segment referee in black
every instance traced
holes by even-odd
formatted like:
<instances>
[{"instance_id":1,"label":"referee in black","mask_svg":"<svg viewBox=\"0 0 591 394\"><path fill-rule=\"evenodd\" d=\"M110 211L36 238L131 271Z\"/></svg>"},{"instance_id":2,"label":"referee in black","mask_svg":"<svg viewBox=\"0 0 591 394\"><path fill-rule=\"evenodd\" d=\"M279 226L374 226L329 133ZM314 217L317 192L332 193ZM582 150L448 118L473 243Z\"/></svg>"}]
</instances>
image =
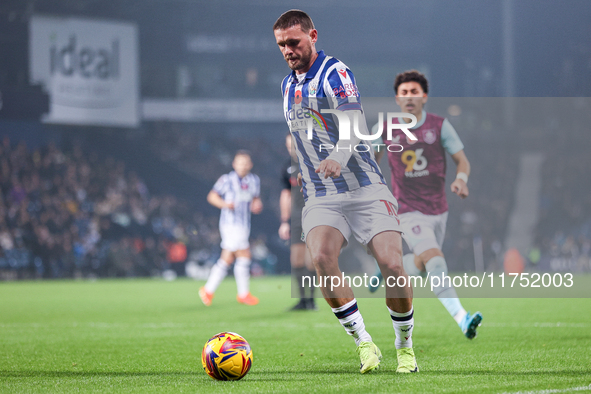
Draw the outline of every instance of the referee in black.
<instances>
[{"instance_id":1,"label":"referee in black","mask_svg":"<svg viewBox=\"0 0 591 394\"><path fill-rule=\"evenodd\" d=\"M309 297L306 296L306 289L302 284L302 277L307 276L313 277L316 273L305 244L301 239L302 231L302 210L304 206L304 200L303 195L297 183L297 176L300 170L297 158L295 154L295 149L292 149L292 137L289 132L286 136L286 147L290 154L290 158L282 168L282 176L283 189L280 196L280 202L281 224L279 230L279 237L285 241L290 240L290 262L293 276L299 289L300 299L298 303L290 309L291 311L304 310L317 310L314 299L314 286L309 287Z\"/></svg>"}]
</instances>

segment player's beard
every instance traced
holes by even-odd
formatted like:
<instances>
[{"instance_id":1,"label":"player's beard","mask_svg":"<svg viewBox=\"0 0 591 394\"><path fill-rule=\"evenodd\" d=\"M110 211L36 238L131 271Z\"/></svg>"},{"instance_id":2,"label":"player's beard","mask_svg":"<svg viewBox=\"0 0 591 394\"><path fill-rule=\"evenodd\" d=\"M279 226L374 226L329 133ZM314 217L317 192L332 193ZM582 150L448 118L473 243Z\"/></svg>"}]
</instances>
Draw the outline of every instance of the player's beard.
<instances>
[{"instance_id":1,"label":"player's beard","mask_svg":"<svg viewBox=\"0 0 591 394\"><path fill-rule=\"evenodd\" d=\"M294 64L290 66L289 59L286 59L288 65L292 70L296 71L300 70L304 68L309 64L312 57L312 48L310 47L309 49L300 56L298 61Z\"/></svg>"}]
</instances>

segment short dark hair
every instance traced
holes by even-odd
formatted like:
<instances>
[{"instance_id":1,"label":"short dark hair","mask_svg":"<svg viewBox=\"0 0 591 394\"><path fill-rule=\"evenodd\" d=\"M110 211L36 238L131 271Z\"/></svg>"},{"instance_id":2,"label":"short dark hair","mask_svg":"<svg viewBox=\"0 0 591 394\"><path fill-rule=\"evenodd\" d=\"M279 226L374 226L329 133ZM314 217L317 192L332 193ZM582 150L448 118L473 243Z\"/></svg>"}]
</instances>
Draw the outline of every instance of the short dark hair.
<instances>
[{"instance_id":1,"label":"short dark hair","mask_svg":"<svg viewBox=\"0 0 591 394\"><path fill-rule=\"evenodd\" d=\"M236 152L234 157L241 156L247 156L251 158L252 158L251 152L245 149L241 149Z\"/></svg>"},{"instance_id":2,"label":"short dark hair","mask_svg":"<svg viewBox=\"0 0 591 394\"><path fill-rule=\"evenodd\" d=\"M278 30L284 30L294 26L300 26L301 30L306 33L315 28L312 20L308 14L300 10L292 9L282 14L273 25L273 31Z\"/></svg>"},{"instance_id":3,"label":"short dark hair","mask_svg":"<svg viewBox=\"0 0 591 394\"><path fill-rule=\"evenodd\" d=\"M424 93L428 93L428 89L429 87L427 79L424 74L416 70L408 70L396 75L394 85L394 90L397 94L398 87L403 83L410 82L416 82L420 84L424 92Z\"/></svg>"}]
</instances>

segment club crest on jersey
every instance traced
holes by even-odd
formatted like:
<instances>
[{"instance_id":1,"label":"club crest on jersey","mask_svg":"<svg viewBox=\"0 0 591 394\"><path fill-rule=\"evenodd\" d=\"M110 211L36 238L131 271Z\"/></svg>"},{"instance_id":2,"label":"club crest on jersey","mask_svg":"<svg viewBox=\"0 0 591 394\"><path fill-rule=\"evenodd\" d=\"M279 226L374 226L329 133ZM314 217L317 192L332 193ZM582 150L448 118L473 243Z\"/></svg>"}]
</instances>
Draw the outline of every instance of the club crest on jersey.
<instances>
[{"instance_id":1,"label":"club crest on jersey","mask_svg":"<svg viewBox=\"0 0 591 394\"><path fill-rule=\"evenodd\" d=\"M421 229L419 225L416 226L412 228L413 233L418 235L419 234L421 233Z\"/></svg>"},{"instance_id":2,"label":"club crest on jersey","mask_svg":"<svg viewBox=\"0 0 591 394\"><path fill-rule=\"evenodd\" d=\"M423 137L424 141L428 144L432 144L436 141L437 137L434 129L426 129L428 130L423 130Z\"/></svg>"},{"instance_id":3,"label":"club crest on jersey","mask_svg":"<svg viewBox=\"0 0 591 394\"><path fill-rule=\"evenodd\" d=\"M318 80L314 80L310 82L308 86L308 90L310 95L315 95L317 92L318 84Z\"/></svg>"}]
</instances>

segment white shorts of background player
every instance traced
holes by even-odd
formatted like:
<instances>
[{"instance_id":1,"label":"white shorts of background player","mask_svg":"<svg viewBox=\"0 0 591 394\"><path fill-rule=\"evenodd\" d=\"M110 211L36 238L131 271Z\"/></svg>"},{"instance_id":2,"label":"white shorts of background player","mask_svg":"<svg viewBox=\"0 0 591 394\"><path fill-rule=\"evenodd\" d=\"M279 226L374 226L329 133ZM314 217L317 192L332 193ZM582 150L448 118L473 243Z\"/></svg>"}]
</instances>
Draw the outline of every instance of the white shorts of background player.
<instances>
[{"instance_id":1,"label":"white shorts of background player","mask_svg":"<svg viewBox=\"0 0 591 394\"><path fill-rule=\"evenodd\" d=\"M241 250L249 249L249 242L250 228L244 226L232 225L226 225L220 226L221 244L221 248L228 251L233 252Z\"/></svg>"},{"instance_id":2,"label":"white shorts of background player","mask_svg":"<svg viewBox=\"0 0 591 394\"><path fill-rule=\"evenodd\" d=\"M403 237L405 241L414 254L417 256L430 249L436 248L441 250L444 239L448 212L437 215L426 215L418 211L414 211L400 214L401 226L404 232Z\"/></svg>"}]
</instances>

